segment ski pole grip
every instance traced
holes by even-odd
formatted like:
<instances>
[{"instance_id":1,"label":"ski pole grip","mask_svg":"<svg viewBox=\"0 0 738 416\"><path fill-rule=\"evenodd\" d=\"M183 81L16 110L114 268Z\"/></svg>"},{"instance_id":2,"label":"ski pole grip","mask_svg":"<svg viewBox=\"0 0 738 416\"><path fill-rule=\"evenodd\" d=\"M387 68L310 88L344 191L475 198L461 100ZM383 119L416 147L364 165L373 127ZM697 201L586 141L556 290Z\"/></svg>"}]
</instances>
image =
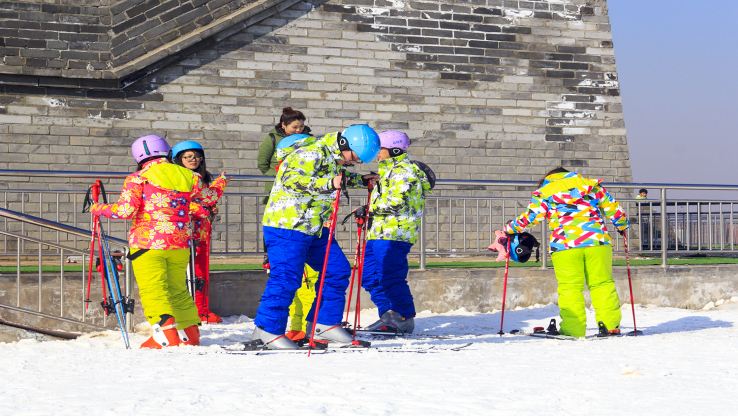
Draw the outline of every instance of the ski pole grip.
<instances>
[{"instance_id":1,"label":"ski pole grip","mask_svg":"<svg viewBox=\"0 0 738 416\"><path fill-rule=\"evenodd\" d=\"M100 180L96 180L94 184L91 187L91 197L94 203L98 203L99 199L101 182Z\"/></svg>"}]
</instances>

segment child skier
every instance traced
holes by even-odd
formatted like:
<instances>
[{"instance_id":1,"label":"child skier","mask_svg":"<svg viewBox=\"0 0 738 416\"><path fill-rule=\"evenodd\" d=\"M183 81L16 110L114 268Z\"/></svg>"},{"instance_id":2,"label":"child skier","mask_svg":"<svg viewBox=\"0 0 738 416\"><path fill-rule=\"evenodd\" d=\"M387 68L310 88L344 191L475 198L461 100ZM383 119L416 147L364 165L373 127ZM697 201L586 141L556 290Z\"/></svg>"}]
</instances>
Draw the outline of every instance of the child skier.
<instances>
[{"instance_id":1,"label":"child skier","mask_svg":"<svg viewBox=\"0 0 738 416\"><path fill-rule=\"evenodd\" d=\"M425 197L431 190L430 180L418 165L408 159L407 149L411 141L404 132L391 130L379 133L381 148L378 156L379 166L379 180L372 195L370 207L370 227L367 233L367 238L362 285L370 294L372 300L378 308L380 319L368 327L369 330L411 333L414 328L414 317L416 313L411 292L407 282L408 266L407 256L412 246L416 241L425 203Z\"/></svg>"},{"instance_id":2,"label":"child skier","mask_svg":"<svg viewBox=\"0 0 738 416\"><path fill-rule=\"evenodd\" d=\"M210 212L195 204L189 205L201 192L200 176L187 169L167 162L166 157L170 148L164 139L155 135L148 135L137 139L132 146L132 154L138 165L137 171L125 178L118 202L111 204L93 204L90 209L91 214L116 219L132 219L132 226L128 238L133 269L138 284L142 306L147 319L153 328L153 335L142 344L140 348L156 348L199 344L199 319L196 308L186 288L186 269L189 258L188 242L190 238L189 232L190 210L197 216L206 217Z\"/></svg>"},{"instance_id":3,"label":"child skier","mask_svg":"<svg viewBox=\"0 0 738 416\"><path fill-rule=\"evenodd\" d=\"M589 288L597 322L604 323L611 333L618 333L621 317L620 303L612 275L612 246L603 215L609 218L621 235L629 226L627 217L616 200L601 185L601 180L585 178L578 174L559 167L546 174L533 194L526 211L507 224L504 231L509 234L515 234L532 227L544 218L548 219L551 232L549 245L555 273L558 283L558 302L560 310L560 334L578 337L585 336L586 324L585 303L583 293L585 282Z\"/></svg>"},{"instance_id":4,"label":"child skier","mask_svg":"<svg viewBox=\"0 0 738 416\"><path fill-rule=\"evenodd\" d=\"M377 175L360 175L352 173L342 173L342 166L350 166L356 163L368 163L374 160L379 150L379 139L375 131L367 125L351 125L342 132L330 133L320 138L309 138L304 146L299 146L283 159L264 213L263 222L264 237L270 262L271 272L255 318L256 327L252 339L262 341L269 349L286 349L297 348L296 344L285 336L289 307L302 280L305 262L316 271L322 270L327 245L331 244L330 254L325 275L318 278L324 280L322 305L317 306L315 301L308 315L308 332L311 328L316 307L320 307L319 322L315 323L316 340L350 343L353 337L340 326L350 271L348 261L335 240L328 241L329 231L322 226L332 212L331 205L336 193L341 190L343 180L350 186L358 186L362 181L375 180Z\"/></svg>"},{"instance_id":5,"label":"child skier","mask_svg":"<svg viewBox=\"0 0 738 416\"><path fill-rule=\"evenodd\" d=\"M209 259L211 246L212 220L213 215L216 211L216 204L223 195L227 182L224 171L215 181L206 168L206 161L203 147L197 141L183 141L172 147L171 154L172 162L199 174L202 179L204 187L200 198L196 198L194 202L208 209L212 214L204 219L193 218L193 238L195 246L195 270L196 282L195 301L201 321L207 323L221 323L223 319L209 309Z\"/></svg>"}]
</instances>

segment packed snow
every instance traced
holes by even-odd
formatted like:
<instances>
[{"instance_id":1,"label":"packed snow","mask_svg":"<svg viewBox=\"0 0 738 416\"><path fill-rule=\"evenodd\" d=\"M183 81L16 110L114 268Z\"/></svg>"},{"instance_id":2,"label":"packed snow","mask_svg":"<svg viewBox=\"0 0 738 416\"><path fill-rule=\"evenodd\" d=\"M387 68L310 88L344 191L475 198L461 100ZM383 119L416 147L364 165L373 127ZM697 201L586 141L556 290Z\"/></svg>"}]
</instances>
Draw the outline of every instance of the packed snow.
<instances>
[{"instance_id":1,"label":"packed snow","mask_svg":"<svg viewBox=\"0 0 738 416\"><path fill-rule=\"evenodd\" d=\"M733 395L738 389L738 303L728 302L716 308L698 311L640 306L636 307L637 326L645 332L643 336L574 341L542 339L519 335L498 336L500 313L477 314L460 311L442 314L420 313L415 321L418 334L450 335L441 339L392 339L373 342L375 346L400 347L391 352L375 350L313 354L234 355L225 353L223 346L233 348L248 339L254 323L247 317L228 317L225 324L203 326L203 346L174 348L161 351L124 349L119 333L112 331L85 336L73 341L41 342L30 340L0 345L0 364L5 377L0 397L0 415L188 415L465 415L736 415ZM546 325L558 312L554 304L505 312L505 330ZM623 305L623 330L633 329L630 305ZM368 323L377 311L365 311L361 319ZM136 346L146 338L144 334L133 334L132 339ZM400 352L404 349L427 349L426 353ZM469 343L473 344L457 351L444 349ZM594 333L594 317L590 316L590 333Z\"/></svg>"}]
</instances>

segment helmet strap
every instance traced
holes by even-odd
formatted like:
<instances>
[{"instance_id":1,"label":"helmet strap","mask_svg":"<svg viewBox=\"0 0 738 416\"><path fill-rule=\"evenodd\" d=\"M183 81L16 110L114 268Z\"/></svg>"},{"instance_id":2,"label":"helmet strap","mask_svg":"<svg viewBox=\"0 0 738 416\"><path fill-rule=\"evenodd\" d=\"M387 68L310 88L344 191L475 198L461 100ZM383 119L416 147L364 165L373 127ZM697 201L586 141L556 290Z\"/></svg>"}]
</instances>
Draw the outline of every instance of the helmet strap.
<instances>
[{"instance_id":1,"label":"helmet strap","mask_svg":"<svg viewBox=\"0 0 738 416\"><path fill-rule=\"evenodd\" d=\"M348 140L345 138L339 133L338 132L337 142L340 150L343 151L351 150L348 143Z\"/></svg>"},{"instance_id":2,"label":"helmet strap","mask_svg":"<svg viewBox=\"0 0 738 416\"><path fill-rule=\"evenodd\" d=\"M389 150L391 157L396 157L401 155L405 153L405 150L404 150L400 148L391 148L387 150Z\"/></svg>"}]
</instances>

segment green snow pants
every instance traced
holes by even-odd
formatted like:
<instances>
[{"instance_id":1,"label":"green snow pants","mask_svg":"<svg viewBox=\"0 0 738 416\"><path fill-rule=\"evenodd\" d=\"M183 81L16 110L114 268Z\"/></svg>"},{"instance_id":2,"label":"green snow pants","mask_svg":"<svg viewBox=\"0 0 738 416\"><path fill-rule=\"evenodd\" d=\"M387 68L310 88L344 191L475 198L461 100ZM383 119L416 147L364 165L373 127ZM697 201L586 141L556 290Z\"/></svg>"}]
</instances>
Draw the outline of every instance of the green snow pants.
<instances>
[{"instance_id":1,"label":"green snow pants","mask_svg":"<svg viewBox=\"0 0 738 416\"><path fill-rule=\"evenodd\" d=\"M612 248L609 244L591 247L576 248L559 251L552 254L552 260L556 277L558 282L558 302L560 310L560 330L562 334L578 337L585 337L586 323L585 302L583 293L585 284L589 287L591 298L597 322L601 321L610 329L619 328L621 317L620 302L612 276Z\"/></svg>"},{"instance_id":2,"label":"green snow pants","mask_svg":"<svg viewBox=\"0 0 738 416\"><path fill-rule=\"evenodd\" d=\"M187 288L186 279L186 270L189 260L189 249L158 250L152 249L132 261L133 270L139 289L139 294L143 310L147 320L151 325L159 323L161 315L170 315L175 318L177 329L183 329L200 323L198 312L193 300ZM132 253L138 251L133 248Z\"/></svg>"}]
</instances>

